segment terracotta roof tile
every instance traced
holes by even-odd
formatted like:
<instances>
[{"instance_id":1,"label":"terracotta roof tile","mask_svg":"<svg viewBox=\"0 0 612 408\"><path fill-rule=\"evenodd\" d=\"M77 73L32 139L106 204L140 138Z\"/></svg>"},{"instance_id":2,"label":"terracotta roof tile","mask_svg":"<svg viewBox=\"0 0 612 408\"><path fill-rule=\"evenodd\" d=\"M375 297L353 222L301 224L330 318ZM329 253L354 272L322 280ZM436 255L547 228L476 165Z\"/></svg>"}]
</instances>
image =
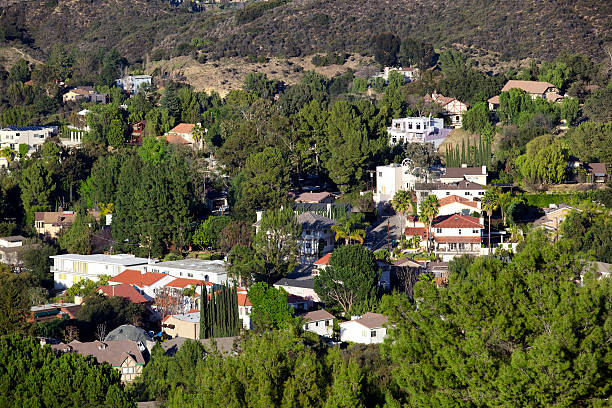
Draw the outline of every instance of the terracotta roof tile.
<instances>
[{"instance_id":1,"label":"terracotta roof tile","mask_svg":"<svg viewBox=\"0 0 612 408\"><path fill-rule=\"evenodd\" d=\"M441 207L455 203L460 203L477 209L478 207L478 203L460 196L454 195L449 195L451 196L446 196L440 199L439 202L440 207Z\"/></svg>"},{"instance_id":2,"label":"terracotta roof tile","mask_svg":"<svg viewBox=\"0 0 612 408\"><path fill-rule=\"evenodd\" d=\"M476 237L466 236L435 236L434 238L435 242L442 243L470 243L481 244L481 237L477 236Z\"/></svg>"},{"instance_id":3,"label":"terracotta roof tile","mask_svg":"<svg viewBox=\"0 0 612 408\"><path fill-rule=\"evenodd\" d=\"M178 278L165 285L168 287L180 288L184 288L188 287L192 285L198 286L203 284L206 286L211 286L215 285L211 282L200 280L188 278Z\"/></svg>"},{"instance_id":4,"label":"terracotta roof tile","mask_svg":"<svg viewBox=\"0 0 612 408\"><path fill-rule=\"evenodd\" d=\"M237 293L238 301L238 305L241 306L246 306L244 307L252 306L247 294L243 293Z\"/></svg>"},{"instance_id":5,"label":"terracotta roof tile","mask_svg":"<svg viewBox=\"0 0 612 408\"><path fill-rule=\"evenodd\" d=\"M426 228L422 227L408 227L406 228L405 229L405 235L408 236L419 236L424 239L427 237Z\"/></svg>"},{"instance_id":6,"label":"terracotta roof tile","mask_svg":"<svg viewBox=\"0 0 612 408\"><path fill-rule=\"evenodd\" d=\"M140 271L136 270L126 269L125 271L117 275L108 281L113 282L133 285L141 287L149 286L169 275L161 273L147 272L144 273Z\"/></svg>"},{"instance_id":7,"label":"terracotta roof tile","mask_svg":"<svg viewBox=\"0 0 612 408\"><path fill-rule=\"evenodd\" d=\"M148 300L134 288L130 285L124 284L119 284L113 285L102 286L97 289L102 292L109 297L117 296L129 300L134 303L144 303Z\"/></svg>"},{"instance_id":8,"label":"terracotta roof tile","mask_svg":"<svg viewBox=\"0 0 612 408\"><path fill-rule=\"evenodd\" d=\"M194 124L184 123L180 123L168 132L170 134L174 133L175 134L186 134L191 133L195 125Z\"/></svg>"},{"instance_id":9,"label":"terracotta roof tile","mask_svg":"<svg viewBox=\"0 0 612 408\"><path fill-rule=\"evenodd\" d=\"M316 261L315 260L314 265L328 265L331 257L331 253L328 253Z\"/></svg>"},{"instance_id":10,"label":"terracotta roof tile","mask_svg":"<svg viewBox=\"0 0 612 408\"><path fill-rule=\"evenodd\" d=\"M478 217L468 216L470 215L453 214L455 215L437 217L434 221L432 227L435 228L485 228L480 222Z\"/></svg>"}]
</instances>

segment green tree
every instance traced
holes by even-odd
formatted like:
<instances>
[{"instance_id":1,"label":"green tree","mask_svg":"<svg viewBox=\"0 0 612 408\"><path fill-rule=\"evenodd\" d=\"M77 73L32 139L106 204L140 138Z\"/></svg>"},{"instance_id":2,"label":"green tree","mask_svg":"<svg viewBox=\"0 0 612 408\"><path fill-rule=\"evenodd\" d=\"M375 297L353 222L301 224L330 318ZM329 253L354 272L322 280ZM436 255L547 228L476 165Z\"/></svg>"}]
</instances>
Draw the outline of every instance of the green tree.
<instances>
[{"instance_id":1,"label":"green tree","mask_svg":"<svg viewBox=\"0 0 612 408\"><path fill-rule=\"evenodd\" d=\"M565 120L569 126L579 117L579 103L577 98L567 97L562 100L561 106L561 119Z\"/></svg>"},{"instance_id":2,"label":"green tree","mask_svg":"<svg viewBox=\"0 0 612 408\"><path fill-rule=\"evenodd\" d=\"M219 248L219 240L221 231L228 225L231 223L230 217L224 216L212 216L206 219L196 230L192 238L192 242L202 248L210 247Z\"/></svg>"},{"instance_id":3,"label":"green tree","mask_svg":"<svg viewBox=\"0 0 612 408\"><path fill-rule=\"evenodd\" d=\"M367 223L364 222L364 217L363 213L353 213L339 220L338 224L332 226L331 228L335 233L335 240L337 241L341 239L348 245L352 243L352 241L358 241L362 246L365 240Z\"/></svg>"},{"instance_id":4,"label":"green tree","mask_svg":"<svg viewBox=\"0 0 612 408\"><path fill-rule=\"evenodd\" d=\"M491 187L486 190L485 194L482 199L482 209L487 212L488 220L488 248L491 249L491 218L492 214L499 206L501 190L499 187Z\"/></svg>"},{"instance_id":5,"label":"green tree","mask_svg":"<svg viewBox=\"0 0 612 408\"><path fill-rule=\"evenodd\" d=\"M200 316L200 338L230 337L238 335L240 324L238 312L238 303L236 287L221 286L213 289L209 297L203 286L202 290Z\"/></svg>"},{"instance_id":6,"label":"green tree","mask_svg":"<svg viewBox=\"0 0 612 408\"><path fill-rule=\"evenodd\" d=\"M51 173L46 170L42 162L36 161L31 164L22 172L20 181L21 195L21 199L29 221L33 222L33 212L37 209L40 211L46 211L50 209L50 199L56 187L53 181Z\"/></svg>"},{"instance_id":7,"label":"green tree","mask_svg":"<svg viewBox=\"0 0 612 408\"><path fill-rule=\"evenodd\" d=\"M551 184L552 183L559 183L565 179L568 157L567 150L562 147L558 139L551 135L542 135L529 142L526 147L526 153L520 156L515 160L515 164L520 174L525 181L532 184L539 183Z\"/></svg>"},{"instance_id":8,"label":"green tree","mask_svg":"<svg viewBox=\"0 0 612 408\"><path fill-rule=\"evenodd\" d=\"M296 326L298 322L294 315L294 309L288 303L288 293L282 288L277 289L263 282L258 282L251 286L248 291L248 297L252 305L251 317L256 331L263 332L272 329L288 329Z\"/></svg>"},{"instance_id":9,"label":"green tree","mask_svg":"<svg viewBox=\"0 0 612 408\"><path fill-rule=\"evenodd\" d=\"M359 245L348 245L336 248L330 258L329 265L314 278L314 289L324 303L332 307L339 307L345 315L367 311L377 297L377 285L381 275L375 256L367 249Z\"/></svg>"},{"instance_id":10,"label":"green tree","mask_svg":"<svg viewBox=\"0 0 612 408\"><path fill-rule=\"evenodd\" d=\"M604 89L597 90L585 99L583 110L584 114L591 120L595 122L605 123L606 122L612 122L612 88L608 87Z\"/></svg>"},{"instance_id":11,"label":"green tree","mask_svg":"<svg viewBox=\"0 0 612 408\"><path fill-rule=\"evenodd\" d=\"M28 81L30 78L30 71L27 62L23 59L19 59L10 69L9 77L12 82L20 82L22 83Z\"/></svg>"},{"instance_id":12,"label":"green tree","mask_svg":"<svg viewBox=\"0 0 612 408\"><path fill-rule=\"evenodd\" d=\"M266 211L261 218L259 228L254 241L253 246L256 252L265 261L265 281L270 284L275 282L280 278L285 276L293 270L297 264L298 249L298 240L301 236L301 228L291 208L285 208L281 210Z\"/></svg>"},{"instance_id":13,"label":"green tree","mask_svg":"<svg viewBox=\"0 0 612 408\"><path fill-rule=\"evenodd\" d=\"M9 273L0 273L0 336L18 333L25 334L29 332L30 324L26 321L30 316L30 299L27 292L30 283L26 277Z\"/></svg>"},{"instance_id":14,"label":"green tree","mask_svg":"<svg viewBox=\"0 0 612 408\"><path fill-rule=\"evenodd\" d=\"M586 162L597 162L612 163L612 138L609 136L612 135L612 122L606 123L584 122L572 129L565 135L565 145L568 146L569 153Z\"/></svg>"},{"instance_id":15,"label":"green tree","mask_svg":"<svg viewBox=\"0 0 612 408\"><path fill-rule=\"evenodd\" d=\"M97 364L93 357L84 357L75 353L62 353L58 357L49 346L42 347L36 338L14 335L0 337L0 405L9 408L27 406L56 407L95 406L104 407L133 408L137 405L120 382L120 374L107 363Z\"/></svg>"},{"instance_id":16,"label":"green tree","mask_svg":"<svg viewBox=\"0 0 612 408\"><path fill-rule=\"evenodd\" d=\"M228 277L240 283L241 286L248 287L265 275L265 261L257 254L253 248L240 244L236 244L228 254L228 263L227 267Z\"/></svg>"},{"instance_id":17,"label":"green tree","mask_svg":"<svg viewBox=\"0 0 612 408\"><path fill-rule=\"evenodd\" d=\"M251 215L260 210L271 210L277 208L286 203L290 185L290 166L288 162L284 157L282 152L277 148L268 147L262 152L248 157L244 170L244 175L245 179L241 189L241 201L239 204L247 214Z\"/></svg>"},{"instance_id":18,"label":"green tree","mask_svg":"<svg viewBox=\"0 0 612 408\"><path fill-rule=\"evenodd\" d=\"M362 385L364 374L355 361L350 360L347 365L342 361L337 362L334 366L333 383L330 389L330 393L324 406L326 408L349 408L366 407L363 403L364 398L362 390Z\"/></svg>"},{"instance_id":19,"label":"green tree","mask_svg":"<svg viewBox=\"0 0 612 408\"><path fill-rule=\"evenodd\" d=\"M92 254L91 236L95 231L97 223L93 216L82 213L82 211L77 211L77 214L73 223L70 227L59 239L59 244L62 249L74 254Z\"/></svg>"},{"instance_id":20,"label":"green tree","mask_svg":"<svg viewBox=\"0 0 612 408\"><path fill-rule=\"evenodd\" d=\"M428 220L427 235L427 250L429 251L430 246L431 228L432 223L435 218L438 214L439 210L439 203L437 197L434 195L428 195L426 199L420 204L420 211L421 215Z\"/></svg>"},{"instance_id":21,"label":"green tree","mask_svg":"<svg viewBox=\"0 0 612 408\"><path fill-rule=\"evenodd\" d=\"M36 282L37 285L44 287L47 289L53 289L53 275L50 271L50 269L53 264L53 259L49 257L57 254L57 249L51 245L41 244L38 247L26 250L23 254L23 266L25 270L29 272L32 277Z\"/></svg>"},{"instance_id":22,"label":"green tree","mask_svg":"<svg viewBox=\"0 0 612 408\"><path fill-rule=\"evenodd\" d=\"M409 212L416 212L415 204L412 200L412 196L410 192L402 190L398 190L394 196L391 203L396 212L398 212L404 215Z\"/></svg>"},{"instance_id":23,"label":"green tree","mask_svg":"<svg viewBox=\"0 0 612 408\"><path fill-rule=\"evenodd\" d=\"M462 123L462 127L469 131L475 132L487 136L492 135L493 129L490 118L490 114L487 102L479 102L466 112L463 114Z\"/></svg>"}]
</instances>

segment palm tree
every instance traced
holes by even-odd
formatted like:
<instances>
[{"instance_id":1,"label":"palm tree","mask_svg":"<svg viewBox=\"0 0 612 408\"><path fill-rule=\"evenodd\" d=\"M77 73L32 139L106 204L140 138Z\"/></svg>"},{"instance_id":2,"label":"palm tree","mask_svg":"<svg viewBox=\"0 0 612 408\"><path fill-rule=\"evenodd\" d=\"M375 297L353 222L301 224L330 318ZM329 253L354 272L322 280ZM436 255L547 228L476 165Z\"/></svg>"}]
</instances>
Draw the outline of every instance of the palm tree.
<instances>
[{"instance_id":1,"label":"palm tree","mask_svg":"<svg viewBox=\"0 0 612 408\"><path fill-rule=\"evenodd\" d=\"M349 245L353 240L358 242L363 245L366 233L365 230L367 223L363 222L364 215L361 213L356 213L343 219L336 225L334 225L330 228L335 232L335 240L344 239L346 245Z\"/></svg>"},{"instance_id":2,"label":"palm tree","mask_svg":"<svg viewBox=\"0 0 612 408\"><path fill-rule=\"evenodd\" d=\"M428 219L427 238L427 250L429 253L430 247L430 232L432 223L435 218L438 214L439 210L439 202L437 196L433 195L428 195L426 199L421 203L420 207L421 211L421 215Z\"/></svg>"},{"instance_id":3,"label":"palm tree","mask_svg":"<svg viewBox=\"0 0 612 408\"><path fill-rule=\"evenodd\" d=\"M499 207L500 197L500 191L499 187L493 187L488 189L482 199L482 209L487 212L488 218L488 248L491 249L491 217L493 212Z\"/></svg>"}]
</instances>

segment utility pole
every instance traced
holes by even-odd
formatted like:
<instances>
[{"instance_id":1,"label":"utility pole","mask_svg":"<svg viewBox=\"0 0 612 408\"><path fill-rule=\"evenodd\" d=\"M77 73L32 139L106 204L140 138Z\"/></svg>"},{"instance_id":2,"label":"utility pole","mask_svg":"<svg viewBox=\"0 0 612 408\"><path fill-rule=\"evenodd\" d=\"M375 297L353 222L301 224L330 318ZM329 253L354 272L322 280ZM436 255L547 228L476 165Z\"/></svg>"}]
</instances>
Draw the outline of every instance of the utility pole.
<instances>
[{"instance_id":1,"label":"utility pole","mask_svg":"<svg viewBox=\"0 0 612 408\"><path fill-rule=\"evenodd\" d=\"M91 254L92 250L91 239L91 223L88 223L88 254Z\"/></svg>"},{"instance_id":2,"label":"utility pole","mask_svg":"<svg viewBox=\"0 0 612 408\"><path fill-rule=\"evenodd\" d=\"M390 239L389 222L389 217L387 217L387 249L390 255Z\"/></svg>"}]
</instances>

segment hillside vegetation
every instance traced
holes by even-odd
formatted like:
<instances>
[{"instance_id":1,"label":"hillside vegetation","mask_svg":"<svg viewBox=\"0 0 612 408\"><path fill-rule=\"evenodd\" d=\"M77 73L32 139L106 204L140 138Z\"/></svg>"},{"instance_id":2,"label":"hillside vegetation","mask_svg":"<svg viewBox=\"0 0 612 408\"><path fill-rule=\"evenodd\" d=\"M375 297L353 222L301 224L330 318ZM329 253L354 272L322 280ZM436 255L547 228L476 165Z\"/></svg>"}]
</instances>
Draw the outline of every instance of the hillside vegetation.
<instances>
[{"instance_id":1,"label":"hillside vegetation","mask_svg":"<svg viewBox=\"0 0 612 408\"><path fill-rule=\"evenodd\" d=\"M532 57L550 59L565 50L595 55L603 55L602 43L610 40L610 19L612 15L612 2L592 0L514 0L502 2L484 2L480 0L347 0L325 1L319 0L269 1L266 5L250 4L240 10L233 8L194 13L186 7L175 7L158 0L36 0L16 3L1 9L0 39L19 39L46 54L53 44L62 43L80 48L115 47L134 62L148 54L155 59L194 53L198 50L209 59L237 56L305 56L319 51L336 50L371 54L373 36L388 31L402 37L409 36L427 41L437 47L454 45L471 51L474 55L496 52L504 59Z\"/></svg>"}]
</instances>

